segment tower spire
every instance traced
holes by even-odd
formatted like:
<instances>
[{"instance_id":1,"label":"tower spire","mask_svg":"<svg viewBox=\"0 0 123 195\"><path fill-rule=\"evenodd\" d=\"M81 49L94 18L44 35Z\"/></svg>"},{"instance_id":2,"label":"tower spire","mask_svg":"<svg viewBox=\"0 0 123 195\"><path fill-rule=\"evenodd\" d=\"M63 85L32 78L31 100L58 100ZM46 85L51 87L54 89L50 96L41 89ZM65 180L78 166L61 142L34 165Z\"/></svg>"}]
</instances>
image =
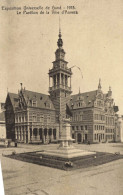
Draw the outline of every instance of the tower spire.
<instances>
[{"instance_id":1,"label":"tower spire","mask_svg":"<svg viewBox=\"0 0 123 195\"><path fill-rule=\"evenodd\" d=\"M59 34L61 34L61 24L60 15L59 18Z\"/></svg>"},{"instance_id":2,"label":"tower spire","mask_svg":"<svg viewBox=\"0 0 123 195\"><path fill-rule=\"evenodd\" d=\"M57 44L59 48L62 48L63 44L62 38L60 37L62 37L61 32L61 24L60 15L59 17L59 33L58 37L59 37Z\"/></svg>"},{"instance_id":3,"label":"tower spire","mask_svg":"<svg viewBox=\"0 0 123 195\"><path fill-rule=\"evenodd\" d=\"M101 88L101 79L99 79L98 90L101 90L102 86Z\"/></svg>"}]
</instances>

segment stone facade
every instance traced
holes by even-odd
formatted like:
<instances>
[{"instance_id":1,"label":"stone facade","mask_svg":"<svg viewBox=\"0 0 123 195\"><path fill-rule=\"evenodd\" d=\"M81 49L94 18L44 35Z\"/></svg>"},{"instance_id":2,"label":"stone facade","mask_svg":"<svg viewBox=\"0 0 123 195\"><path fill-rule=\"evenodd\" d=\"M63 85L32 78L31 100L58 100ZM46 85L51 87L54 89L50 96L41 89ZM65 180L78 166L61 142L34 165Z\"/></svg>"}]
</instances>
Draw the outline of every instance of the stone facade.
<instances>
[{"instance_id":1,"label":"stone facade","mask_svg":"<svg viewBox=\"0 0 123 195\"><path fill-rule=\"evenodd\" d=\"M115 125L115 108L112 96L112 92L110 87L107 94L103 94L101 87L101 82L99 81L98 89L90 92L83 93L79 93L75 95L71 95L71 79L72 73L71 69L67 65L68 63L65 59L65 52L63 48L63 42L61 36L61 32L59 32L59 37L57 43L58 47L55 53L55 60L53 63L53 67L49 71L49 95L39 93L26 90L21 83L21 88L17 94L8 93L6 100L6 117L7 137L20 142L28 143L33 142L33 143L38 142L47 143L52 142L57 140L61 137L63 124L63 118L67 118L66 109L66 104L72 112L71 122L70 120L72 137L77 142L83 143L84 142L96 143L97 142L114 141Z\"/></svg>"},{"instance_id":2,"label":"stone facade","mask_svg":"<svg viewBox=\"0 0 123 195\"><path fill-rule=\"evenodd\" d=\"M123 116L116 115L115 120L115 141L118 142L123 142Z\"/></svg>"}]
</instances>

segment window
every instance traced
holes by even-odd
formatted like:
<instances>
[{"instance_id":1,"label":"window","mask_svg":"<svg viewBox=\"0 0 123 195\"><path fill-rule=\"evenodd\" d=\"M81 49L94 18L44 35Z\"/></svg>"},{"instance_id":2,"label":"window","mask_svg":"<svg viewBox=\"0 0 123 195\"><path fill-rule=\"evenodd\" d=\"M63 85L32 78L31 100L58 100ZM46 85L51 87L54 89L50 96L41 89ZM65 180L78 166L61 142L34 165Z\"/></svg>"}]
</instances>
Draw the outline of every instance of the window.
<instances>
[{"instance_id":1,"label":"window","mask_svg":"<svg viewBox=\"0 0 123 195\"><path fill-rule=\"evenodd\" d=\"M25 121L27 121L27 116L25 116Z\"/></svg>"},{"instance_id":2,"label":"window","mask_svg":"<svg viewBox=\"0 0 123 195\"><path fill-rule=\"evenodd\" d=\"M33 113L33 117L32 115L33 122L36 122L36 114Z\"/></svg>"},{"instance_id":3,"label":"window","mask_svg":"<svg viewBox=\"0 0 123 195\"><path fill-rule=\"evenodd\" d=\"M82 121L82 115L80 115L80 121Z\"/></svg>"},{"instance_id":4,"label":"window","mask_svg":"<svg viewBox=\"0 0 123 195\"><path fill-rule=\"evenodd\" d=\"M81 126L81 130L83 130L83 126Z\"/></svg>"},{"instance_id":5,"label":"window","mask_svg":"<svg viewBox=\"0 0 123 195\"><path fill-rule=\"evenodd\" d=\"M85 126L85 130L87 130L88 129L86 124Z\"/></svg>"},{"instance_id":6,"label":"window","mask_svg":"<svg viewBox=\"0 0 123 195\"><path fill-rule=\"evenodd\" d=\"M96 133L95 135L95 141L96 139Z\"/></svg>"},{"instance_id":7,"label":"window","mask_svg":"<svg viewBox=\"0 0 123 195\"><path fill-rule=\"evenodd\" d=\"M47 115L47 123L50 123L51 120L50 115Z\"/></svg>"},{"instance_id":8,"label":"window","mask_svg":"<svg viewBox=\"0 0 123 195\"><path fill-rule=\"evenodd\" d=\"M35 107L36 107L36 100L32 100L32 106Z\"/></svg>"},{"instance_id":9,"label":"window","mask_svg":"<svg viewBox=\"0 0 123 195\"><path fill-rule=\"evenodd\" d=\"M74 139L74 134L72 134L72 139Z\"/></svg>"},{"instance_id":10,"label":"window","mask_svg":"<svg viewBox=\"0 0 123 195\"><path fill-rule=\"evenodd\" d=\"M40 115L40 122L44 122L44 116L42 115Z\"/></svg>"},{"instance_id":11,"label":"window","mask_svg":"<svg viewBox=\"0 0 123 195\"><path fill-rule=\"evenodd\" d=\"M22 122L24 122L24 116L22 116Z\"/></svg>"},{"instance_id":12,"label":"window","mask_svg":"<svg viewBox=\"0 0 123 195\"><path fill-rule=\"evenodd\" d=\"M21 115L19 118L19 122L21 122Z\"/></svg>"},{"instance_id":13,"label":"window","mask_svg":"<svg viewBox=\"0 0 123 195\"><path fill-rule=\"evenodd\" d=\"M72 126L72 130L74 130L74 126Z\"/></svg>"},{"instance_id":14,"label":"window","mask_svg":"<svg viewBox=\"0 0 123 195\"><path fill-rule=\"evenodd\" d=\"M76 130L80 129L78 127L78 126L76 126Z\"/></svg>"}]
</instances>

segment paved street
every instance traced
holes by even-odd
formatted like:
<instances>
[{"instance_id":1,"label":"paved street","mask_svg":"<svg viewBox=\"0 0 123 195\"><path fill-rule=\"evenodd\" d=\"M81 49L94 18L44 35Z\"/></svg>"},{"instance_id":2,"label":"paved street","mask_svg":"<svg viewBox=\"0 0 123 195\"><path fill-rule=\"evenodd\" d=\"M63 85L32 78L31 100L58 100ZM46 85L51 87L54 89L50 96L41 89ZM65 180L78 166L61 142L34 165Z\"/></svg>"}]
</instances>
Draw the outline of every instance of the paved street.
<instances>
[{"instance_id":1,"label":"paved street","mask_svg":"<svg viewBox=\"0 0 123 195\"><path fill-rule=\"evenodd\" d=\"M8 158L2 156L2 152L4 154L10 153L13 151L20 152L24 152L41 150L45 149L45 150L58 147L58 145L23 145L19 144L17 148L0 148L0 156L2 163L3 176L4 180L5 195L21 195L19 194L28 195L76 195L100 195L104 194L108 195L112 194L113 195L123 195L123 159L95 167L91 167L84 169L80 169L68 172L48 167L42 166L37 165L16 160ZM113 153L115 152L119 152L123 155L123 144L119 143L112 144L106 143L108 144L99 144L87 145L73 144L78 148L87 150L105 152L109 152Z\"/></svg>"}]
</instances>

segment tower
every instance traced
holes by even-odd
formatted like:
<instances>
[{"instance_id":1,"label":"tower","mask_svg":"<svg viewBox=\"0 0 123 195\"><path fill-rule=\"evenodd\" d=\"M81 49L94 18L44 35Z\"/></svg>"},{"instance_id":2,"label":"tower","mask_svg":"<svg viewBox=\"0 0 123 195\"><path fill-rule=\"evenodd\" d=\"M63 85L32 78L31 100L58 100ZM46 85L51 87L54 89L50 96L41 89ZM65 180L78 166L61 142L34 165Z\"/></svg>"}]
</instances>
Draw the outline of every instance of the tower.
<instances>
[{"instance_id":1,"label":"tower","mask_svg":"<svg viewBox=\"0 0 123 195\"><path fill-rule=\"evenodd\" d=\"M59 29L59 37L57 43L58 48L57 49L55 53L55 61L53 61L53 65L52 69L49 70L49 91L50 97L53 103L56 110L56 112L59 117L59 122L60 120L60 118L66 117L66 105L67 103L70 99L70 95L72 91L71 90L71 77L72 73L71 69L67 67L68 62L66 61L65 60L65 52L63 48L63 42L61 32ZM51 81L52 79L52 83Z\"/></svg>"},{"instance_id":2,"label":"tower","mask_svg":"<svg viewBox=\"0 0 123 195\"><path fill-rule=\"evenodd\" d=\"M100 92L102 87L101 86L101 79L99 79L98 89Z\"/></svg>"}]
</instances>

